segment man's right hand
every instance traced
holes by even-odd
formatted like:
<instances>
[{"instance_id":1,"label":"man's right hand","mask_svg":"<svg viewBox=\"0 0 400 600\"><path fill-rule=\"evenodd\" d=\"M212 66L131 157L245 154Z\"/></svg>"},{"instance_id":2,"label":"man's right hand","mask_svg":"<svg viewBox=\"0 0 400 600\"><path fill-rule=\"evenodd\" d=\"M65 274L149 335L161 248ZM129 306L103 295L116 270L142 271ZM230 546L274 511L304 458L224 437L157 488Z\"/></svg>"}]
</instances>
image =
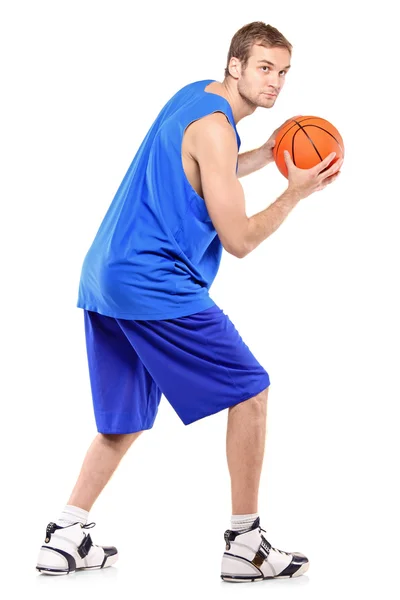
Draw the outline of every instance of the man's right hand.
<instances>
[{"instance_id":1,"label":"man's right hand","mask_svg":"<svg viewBox=\"0 0 400 600\"><path fill-rule=\"evenodd\" d=\"M328 165L334 160L336 153L331 153L322 161L315 166L309 169L302 169L295 166L289 153L285 150L284 157L288 170L288 180L289 182L288 189L293 191L298 195L299 199L303 199L309 196L313 193L321 190L331 183L336 180L339 174L339 170L343 163L343 159L337 160L327 169Z\"/></svg>"}]
</instances>

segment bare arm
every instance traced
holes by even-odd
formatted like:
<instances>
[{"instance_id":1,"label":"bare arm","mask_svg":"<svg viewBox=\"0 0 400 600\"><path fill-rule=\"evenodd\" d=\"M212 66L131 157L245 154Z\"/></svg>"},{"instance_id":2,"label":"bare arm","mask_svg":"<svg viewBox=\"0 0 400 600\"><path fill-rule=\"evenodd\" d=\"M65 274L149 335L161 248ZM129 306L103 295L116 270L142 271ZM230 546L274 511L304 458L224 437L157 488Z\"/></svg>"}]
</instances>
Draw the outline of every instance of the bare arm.
<instances>
[{"instance_id":1,"label":"bare arm","mask_svg":"<svg viewBox=\"0 0 400 600\"><path fill-rule=\"evenodd\" d=\"M323 189L336 180L340 172L339 170L343 162L343 158L337 161L332 163L336 153L332 153L315 166L309 169L300 169L295 166L288 152L285 152L285 161L288 168L288 188L275 202L266 209L250 218L247 233L246 243L247 253L251 252L265 239L275 231L298 202L315 192Z\"/></svg>"},{"instance_id":2,"label":"bare arm","mask_svg":"<svg viewBox=\"0 0 400 600\"><path fill-rule=\"evenodd\" d=\"M279 227L288 214L299 200L298 195L293 191L287 191L273 204L257 215L248 218L245 209L245 199L243 189L236 174L237 150L236 137L232 127L222 113L215 113L196 122L194 136L194 157L199 165L204 199L211 219L225 250L239 258L243 258Z\"/></svg>"},{"instance_id":3,"label":"bare arm","mask_svg":"<svg viewBox=\"0 0 400 600\"><path fill-rule=\"evenodd\" d=\"M264 146L260 146L262 147L239 154L238 159L238 164L237 177L240 178L250 174L264 167L270 163L273 162L273 158L270 157L267 151Z\"/></svg>"},{"instance_id":4,"label":"bare arm","mask_svg":"<svg viewBox=\"0 0 400 600\"><path fill-rule=\"evenodd\" d=\"M268 140L260 148L239 154L238 161L238 171L237 173L238 177L242 177L252 173L269 164L274 162L274 156L273 149L275 145L276 138L280 130L289 122L297 118L296 116L286 121L272 133ZM299 118L302 115L298 115Z\"/></svg>"},{"instance_id":5,"label":"bare arm","mask_svg":"<svg viewBox=\"0 0 400 600\"><path fill-rule=\"evenodd\" d=\"M281 225L288 215L301 199L299 194L296 190L288 188L278 199L264 210L252 216L249 220L249 224L246 241L246 255L253 250L263 241L268 237Z\"/></svg>"}]
</instances>

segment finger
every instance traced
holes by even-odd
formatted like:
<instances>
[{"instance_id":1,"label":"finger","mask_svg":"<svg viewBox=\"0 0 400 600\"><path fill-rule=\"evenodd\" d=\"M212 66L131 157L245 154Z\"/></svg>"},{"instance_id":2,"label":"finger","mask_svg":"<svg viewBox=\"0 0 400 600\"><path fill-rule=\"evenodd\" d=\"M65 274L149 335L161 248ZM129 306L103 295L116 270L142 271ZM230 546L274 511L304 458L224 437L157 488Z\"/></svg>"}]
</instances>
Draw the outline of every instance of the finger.
<instances>
[{"instance_id":1,"label":"finger","mask_svg":"<svg viewBox=\"0 0 400 600\"><path fill-rule=\"evenodd\" d=\"M314 171L318 174L320 174L332 161L335 157L337 153L333 152L327 156L324 160L319 163L314 167Z\"/></svg>"},{"instance_id":2,"label":"finger","mask_svg":"<svg viewBox=\"0 0 400 600\"><path fill-rule=\"evenodd\" d=\"M331 184L335 181L336 181L339 176L341 173L339 170L338 172L334 174L327 178L328 179L323 180L322 184L321 189L324 189L327 185Z\"/></svg>"},{"instance_id":3,"label":"finger","mask_svg":"<svg viewBox=\"0 0 400 600\"><path fill-rule=\"evenodd\" d=\"M330 176L327 181L327 185L331 184L332 182L337 180L337 179L341 173L339 170L338 172Z\"/></svg>"},{"instance_id":4,"label":"finger","mask_svg":"<svg viewBox=\"0 0 400 600\"><path fill-rule=\"evenodd\" d=\"M333 163L329 169L328 167L325 171L322 172L318 175L324 179L339 171L343 163L343 159L341 159Z\"/></svg>"},{"instance_id":5,"label":"finger","mask_svg":"<svg viewBox=\"0 0 400 600\"><path fill-rule=\"evenodd\" d=\"M294 164L291 158L291 157L290 153L286 150L284 152L284 159L287 166L289 169Z\"/></svg>"}]
</instances>

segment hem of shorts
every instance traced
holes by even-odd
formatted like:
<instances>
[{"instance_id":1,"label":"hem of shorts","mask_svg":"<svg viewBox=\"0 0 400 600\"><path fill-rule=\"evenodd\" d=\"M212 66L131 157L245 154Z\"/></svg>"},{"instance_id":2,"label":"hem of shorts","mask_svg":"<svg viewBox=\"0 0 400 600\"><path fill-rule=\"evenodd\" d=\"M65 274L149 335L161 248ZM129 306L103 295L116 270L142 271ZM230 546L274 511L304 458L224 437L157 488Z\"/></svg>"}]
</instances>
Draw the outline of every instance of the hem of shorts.
<instances>
[{"instance_id":1,"label":"hem of shorts","mask_svg":"<svg viewBox=\"0 0 400 600\"><path fill-rule=\"evenodd\" d=\"M264 376L259 385L254 387L250 392L248 391L240 396L239 398L233 398L228 402L224 403L221 407L214 411L198 417L190 421L184 423L185 426L189 425L197 421L202 419L216 414L233 406L251 398L255 396L270 386L270 379L268 374Z\"/></svg>"},{"instance_id":2,"label":"hem of shorts","mask_svg":"<svg viewBox=\"0 0 400 600\"><path fill-rule=\"evenodd\" d=\"M152 425L144 427L138 428L140 429L121 428L97 427L97 432L105 435L116 434L130 434L148 430L152 429L153 425L152 423Z\"/></svg>"},{"instance_id":3,"label":"hem of shorts","mask_svg":"<svg viewBox=\"0 0 400 600\"><path fill-rule=\"evenodd\" d=\"M98 307L89 305L85 303L78 303L76 307L88 311L95 312L104 316L118 319L133 320L162 320L178 318L190 315L212 307L216 304L210 297L200 302L192 303L186 307L181 306L176 311L163 313L147 313L149 314L122 313L118 312L118 314L111 311L100 309Z\"/></svg>"},{"instance_id":4,"label":"hem of shorts","mask_svg":"<svg viewBox=\"0 0 400 600\"><path fill-rule=\"evenodd\" d=\"M135 421L131 416L125 419L123 417L123 413L119 415L119 419L112 425L108 424L111 419L109 419L110 411L102 412L104 411L99 411L95 416L96 428L99 434L130 434L151 429L153 427L156 415L152 415L151 419L147 418L141 424Z\"/></svg>"}]
</instances>

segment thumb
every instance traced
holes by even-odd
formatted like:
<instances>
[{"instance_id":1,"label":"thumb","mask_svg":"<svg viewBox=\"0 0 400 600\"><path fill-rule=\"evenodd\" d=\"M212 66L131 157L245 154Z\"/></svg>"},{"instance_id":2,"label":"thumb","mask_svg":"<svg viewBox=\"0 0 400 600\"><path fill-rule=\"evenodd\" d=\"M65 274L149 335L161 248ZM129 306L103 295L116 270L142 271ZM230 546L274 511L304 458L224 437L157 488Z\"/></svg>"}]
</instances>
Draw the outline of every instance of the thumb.
<instances>
[{"instance_id":1,"label":"thumb","mask_svg":"<svg viewBox=\"0 0 400 600\"><path fill-rule=\"evenodd\" d=\"M284 150L284 158L286 165L289 168L287 169L291 169L293 165L293 162L291 158L290 153L286 150Z\"/></svg>"}]
</instances>

